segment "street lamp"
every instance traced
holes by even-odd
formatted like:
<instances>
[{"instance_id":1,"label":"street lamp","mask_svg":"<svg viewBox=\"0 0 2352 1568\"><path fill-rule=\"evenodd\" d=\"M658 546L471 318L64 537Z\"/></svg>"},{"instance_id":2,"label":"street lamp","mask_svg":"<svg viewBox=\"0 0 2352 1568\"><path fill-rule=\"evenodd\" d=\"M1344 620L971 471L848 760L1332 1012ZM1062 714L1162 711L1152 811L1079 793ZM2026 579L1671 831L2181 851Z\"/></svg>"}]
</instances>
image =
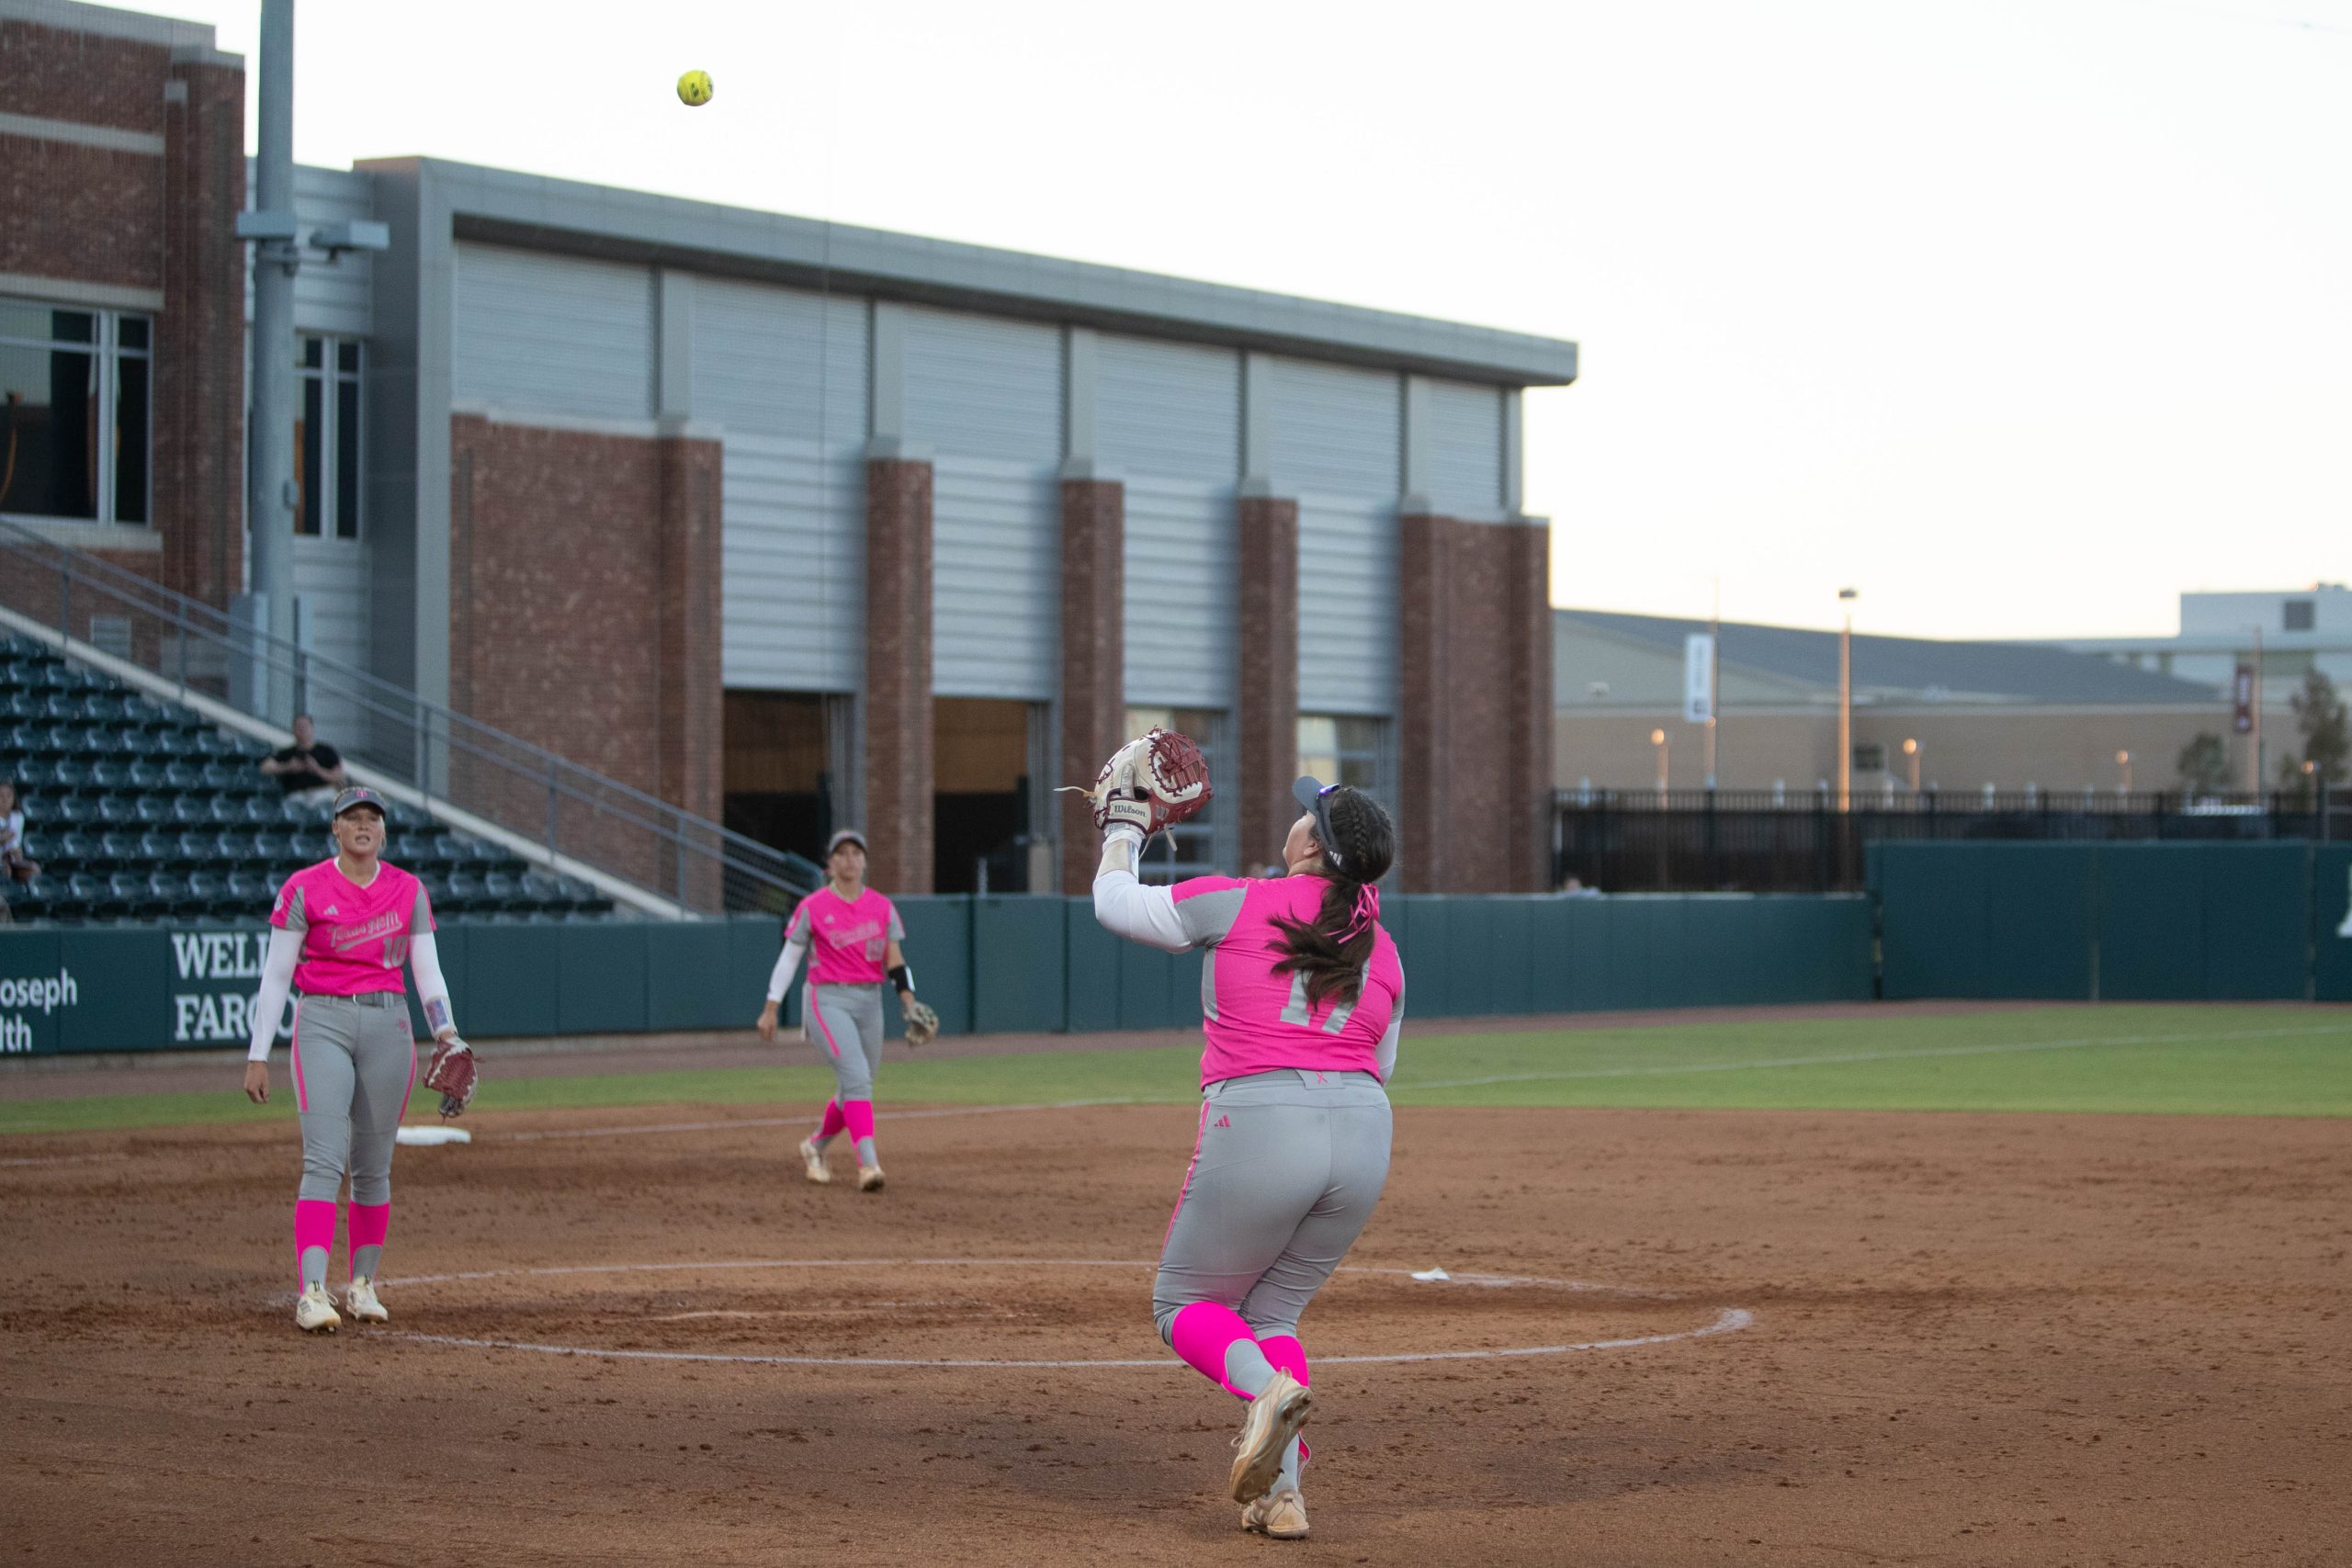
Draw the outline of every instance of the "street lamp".
<instances>
[{"instance_id":1,"label":"street lamp","mask_svg":"<svg viewBox=\"0 0 2352 1568\"><path fill-rule=\"evenodd\" d=\"M1668 794L1669 742L1667 733L1662 728L1653 729L1650 739L1653 746L1657 748L1657 793L1662 804Z\"/></svg>"},{"instance_id":2,"label":"street lamp","mask_svg":"<svg viewBox=\"0 0 2352 1568\"><path fill-rule=\"evenodd\" d=\"M1850 587L1838 590L1838 600L1847 606L1839 645L1839 703L1838 734L1838 808L1841 813L1849 810L1852 759L1851 727L1852 687L1851 677L1851 604L1859 598L1859 590Z\"/></svg>"},{"instance_id":3,"label":"street lamp","mask_svg":"<svg viewBox=\"0 0 2352 1568\"><path fill-rule=\"evenodd\" d=\"M1921 746L1917 739L1906 738L1903 743L1902 750L1909 761L1910 786L1915 795L1920 792Z\"/></svg>"},{"instance_id":4,"label":"street lamp","mask_svg":"<svg viewBox=\"0 0 2352 1568\"><path fill-rule=\"evenodd\" d=\"M2115 755L2120 773L2120 793L2128 797L2132 792L2132 755L2128 750L2119 750Z\"/></svg>"}]
</instances>

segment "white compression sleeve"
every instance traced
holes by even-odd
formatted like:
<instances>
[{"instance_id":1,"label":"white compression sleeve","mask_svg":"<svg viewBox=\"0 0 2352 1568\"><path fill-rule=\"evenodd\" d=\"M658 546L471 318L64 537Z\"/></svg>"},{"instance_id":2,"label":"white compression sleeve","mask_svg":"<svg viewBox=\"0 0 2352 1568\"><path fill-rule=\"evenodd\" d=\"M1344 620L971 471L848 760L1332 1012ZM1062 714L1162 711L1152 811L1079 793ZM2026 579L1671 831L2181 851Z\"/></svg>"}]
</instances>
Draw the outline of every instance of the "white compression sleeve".
<instances>
[{"instance_id":1,"label":"white compression sleeve","mask_svg":"<svg viewBox=\"0 0 2352 1568\"><path fill-rule=\"evenodd\" d=\"M289 998L293 976L303 938L294 931L273 928L265 961L261 984L250 1014L249 1062L266 1062Z\"/></svg>"},{"instance_id":2,"label":"white compression sleeve","mask_svg":"<svg viewBox=\"0 0 2352 1568\"><path fill-rule=\"evenodd\" d=\"M785 943L771 974L766 995L767 1001L780 1004L797 969L808 946L808 939L805 934L793 937Z\"/></svg>"},{"instance_id":3,"label":"white compression sleeve","mask_svg":"<svg viewBox=\"0 0 2352 1568\"><path fill-rule=\"evenodd\" d=\"M1193 948L1169 887L1141 885L1132 867L1143 839L1133 827L1114 827L1106 833L1103 855L1091 888L1097 921L1112 933L1165 952L1181 953Z\"/></svg>"},{"instance_id":4,"label":"white compression sleeve","mask_svg":"<svg viewBox=\"0 0 2352 1568\"><path fill-rule=\"evenodd\" d=\"M445 1030L457 1032L447 984L437 962L437 945L432 932L423 932L412 937L410 953L411 967L417 984L419 1000L424 1013L430 1032L436 1037Z\"/></svg>"},{"instance_id":5,"label":"white compression sleeve","mask_svg":"<svg viewBox=\"0 0 2352 1568\"><path fill-rule=\"evenodd\" d=\"M1385 1086L1392 1078L1397 1058L1401 1032L1403 1010L1401 1003L1392 1014L1391 1021L1377 1048L1375 1073Z\"/></svg>"}]
</instances>

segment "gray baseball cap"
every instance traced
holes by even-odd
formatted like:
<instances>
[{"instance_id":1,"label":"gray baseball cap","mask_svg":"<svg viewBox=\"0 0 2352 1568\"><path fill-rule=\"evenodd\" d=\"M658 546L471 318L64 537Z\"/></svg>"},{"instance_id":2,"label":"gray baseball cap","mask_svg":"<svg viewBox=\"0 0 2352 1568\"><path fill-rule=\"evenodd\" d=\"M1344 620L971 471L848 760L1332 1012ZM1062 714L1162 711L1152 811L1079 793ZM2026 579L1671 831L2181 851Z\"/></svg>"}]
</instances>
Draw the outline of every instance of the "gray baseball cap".
<instances>
[{"instance_id":1,"label":"gray baseball cap","mask_svg":"<svg viewBox=\"0 0 2352 1568\"><path fill-rule=\"evenodd\" d=\"M344 789L334 797L330 818L338 818L347 811L362 806L374 807L380 816L389 818L389 811L380 796L371 789L362 786L354 786Z\"/></svg>"},{"instance_id":2,"label":"gray baseball cap","mask_svg":"<svg viewBox=\"0 0 2352 1568\"><path fill-rule=\"evenodd\" d=\"M827 859L844 843L854 843L863 851L868 851L866 840L861 830L852 828L844 828L832 833L827 842L825 855Z\"/></svg>"}]
</instances>

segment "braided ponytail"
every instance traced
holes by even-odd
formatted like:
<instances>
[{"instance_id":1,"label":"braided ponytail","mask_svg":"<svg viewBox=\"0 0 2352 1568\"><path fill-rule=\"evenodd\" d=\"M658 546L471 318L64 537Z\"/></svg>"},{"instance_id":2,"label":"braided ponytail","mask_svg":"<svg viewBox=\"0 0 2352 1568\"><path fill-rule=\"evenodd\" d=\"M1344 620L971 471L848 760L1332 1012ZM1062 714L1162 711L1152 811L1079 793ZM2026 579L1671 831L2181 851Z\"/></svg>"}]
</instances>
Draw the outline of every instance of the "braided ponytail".
<instances>
[{"instance_id":1,"label":"braided ponytail","mask_svg":"<svg viewBox=\"0 0 2352 1568\"><path fill-rule=\"evenodd\" d=\"M1335 997L1351 1003L1359 998L1365 967L1375 945L1379 905L1376 883L1388 870L1395 858L1395 830L1385 812L1373 798L1350 786L1333 792L1328 814L1338 853L1337 868L1327 856L1321 874L1327 883L1316 918L1311 922L1277 915L1272 922L1283 936L1283 957L1273 965L1275 972L1305 974L1309 1007L1319 1007Z\"/></svg>"}]
</instances>

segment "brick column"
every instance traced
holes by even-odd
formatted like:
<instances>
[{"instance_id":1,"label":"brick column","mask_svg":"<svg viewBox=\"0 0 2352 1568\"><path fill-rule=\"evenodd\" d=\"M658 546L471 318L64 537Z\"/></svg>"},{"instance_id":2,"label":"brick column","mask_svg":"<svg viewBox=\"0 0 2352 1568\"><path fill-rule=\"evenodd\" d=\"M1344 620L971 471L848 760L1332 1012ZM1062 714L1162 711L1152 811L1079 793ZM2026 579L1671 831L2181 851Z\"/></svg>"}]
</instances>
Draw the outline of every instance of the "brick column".
<instances>
[{"instance_id":1,"label":"brick column","mask_svg":"<svg viewBox=\"0 0 2352 1568\"><path fill-rule=\"evenodd\" d=\"M933 884L934 778L932 669L933 469L930 462L879 457L868 460L866 491L865 712L866 820L860 825L870 838L869 880L894 894L929 893Z\"/></svg>"},{"instance_id":2,"label":"brick column","mask_svg":"<svg viewBox=\"0 0 2352 1568\"><path fill-rule=\"evenodd\" d=\"M1060 783L1091 783L1095 769L1125 738L1124 669L1124 485L1114 480L1071 478L1061 482L1061 600L1060 751L1067 780L1036 781L1042 788ZM1081 895L1090 889L1096 862L1094 825L1089 805L1078 795L1059 795L1057 816L1061 846L1061 887L1065 894Z\"/></svg>"},{"instance_id":3,"label":"brick column","mask_svg":"<svg viewBox=\"0 0 2352 1568\"><path fill-rule=\"evenodd\" d=\"M658 772L661 796L690 812L716 821L722 811L721 525L719 502L722 447L717 440L668 434L658 442L660 623L656 687L659 706Z\"/></svg>"},{"instance_id":4,"label":"brick column","mask_svg":"<svg viewBox=\"0 0 2352 1568\"><path fill-rule=\"evenodd\" d=\"M241 588L243 540L243 246L234 236L234 220L243 202L243 73L225 66L185 60L172 64L164 109L164 175L162 203L164 308L154 323L153 525L162 536L165 585L222 608Z\"/></svg>"},{"instance_id":5,"label":"brick column","mask_svg":"<svg viewBox=\"0 0 2352 1568\"><path fill-rule=\"evenodd\" d=\"M1247 493L1238 500L1238 623L1237 759L1215 787L1233 800L1243 867L1274 858L1297 811L1288 794L1297 773L1298 666L1298 510L1296 501Z\"/></svg>"},{"instance_id":6,"label":"brick column","mask_svg":"<svg viewBox=\"0 0 2352 1568\"><path fill-rule=\"evenodd\" d=\"M1551 621L1548 602L1548 528L1541 524L1493 524L1410 513L1400 519L1399 837L1402 886L1410 892L1539 891L1548 881L1552 737Z\"/></svg>"}]
</instances>

